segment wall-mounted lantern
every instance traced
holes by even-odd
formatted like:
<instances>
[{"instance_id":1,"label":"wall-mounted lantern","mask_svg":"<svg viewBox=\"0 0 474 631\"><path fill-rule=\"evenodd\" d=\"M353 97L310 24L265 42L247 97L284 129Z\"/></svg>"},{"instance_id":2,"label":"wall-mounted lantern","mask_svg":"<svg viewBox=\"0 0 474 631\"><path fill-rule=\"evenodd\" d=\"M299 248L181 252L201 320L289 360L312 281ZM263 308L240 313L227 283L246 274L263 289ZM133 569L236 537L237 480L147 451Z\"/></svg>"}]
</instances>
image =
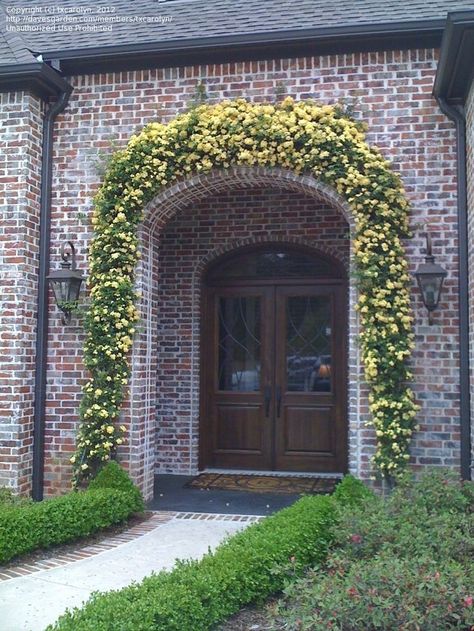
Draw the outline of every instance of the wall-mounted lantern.
<instances>
[{"instance_id":1,"label":"wall-mounted lantern","mask_svg":"<svg viewBox=\"0 0 474 631\"><path fill-rule=\"evenodd\" d=\"M75 247L71 241L66 241L61 248L61 268L53 272L48 276L48 280L52 287L57 305L62 312L61 320L64 324L68 324L71 319L71 314L77 303L81 286L83 279L81 272L76 269Z\"/></svg>"},{"instance_id":2,"label":"wall-mounted lantern","mask_svg":"<svg viewBox=\"0 0 474 631\"><path fill-rule=\"evenodd\" d=\"M435 259L432 253L432 245L430 236L427 232L426 237L426 251L425 262L420 264L415 274L422 296L424 304L428 311L429 325L433 324L433 317L432 312L437 308L441 295L443 283L447 273L445 269L439 265L435 263Z\"/></svg>"}]
</instances>

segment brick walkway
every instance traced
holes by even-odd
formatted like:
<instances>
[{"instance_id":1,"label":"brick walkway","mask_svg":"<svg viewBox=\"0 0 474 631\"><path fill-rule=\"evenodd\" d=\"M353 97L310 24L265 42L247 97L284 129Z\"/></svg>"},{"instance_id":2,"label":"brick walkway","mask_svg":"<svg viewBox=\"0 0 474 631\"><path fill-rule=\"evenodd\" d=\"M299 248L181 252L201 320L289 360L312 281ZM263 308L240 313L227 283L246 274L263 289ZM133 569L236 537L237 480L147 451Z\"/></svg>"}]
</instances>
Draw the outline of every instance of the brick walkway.
<instances>
[{"instance_id":1,"label":"brick walkway","mask_svg":"<svg viewBox=\"0 0 474 631\"><path fill-rule=\"evenodd\" d=\"M47 558L28 562L19 561L18 565L3 569L0 565L0 582L28 575L39 571L46 570L66 565L84 559L88 558L132 541L152 531L159 526L174 520L192 520L252 523L262 519L257 516L186 512L158 511L150 514L146 520L121 533L111 536L106 536L103 540L91 545L78 545L77 549L64 552L58 551L57 555L52 556L49 554Z\"/></svg>"}]
</instances>

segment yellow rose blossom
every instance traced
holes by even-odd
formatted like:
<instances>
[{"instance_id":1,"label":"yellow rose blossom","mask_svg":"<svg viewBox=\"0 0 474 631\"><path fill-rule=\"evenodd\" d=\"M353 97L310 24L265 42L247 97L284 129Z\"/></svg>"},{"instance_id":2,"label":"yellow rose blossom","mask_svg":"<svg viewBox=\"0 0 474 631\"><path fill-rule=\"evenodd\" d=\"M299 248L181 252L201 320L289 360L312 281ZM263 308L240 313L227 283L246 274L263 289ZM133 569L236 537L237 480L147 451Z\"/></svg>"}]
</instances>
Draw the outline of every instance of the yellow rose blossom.
<instances>
[{"instance_id":1,"label":"yellow rose blossom","mask_svg":"<svg viewBox=\"0 0 474 631\"><path fill-rule=\"evenodd\" d=\"M151 200L163 186L188 174L240 164L282 168L319 178L339 192L351 207L354 221L353 248L359 291L358 309L361 324L360 347L370 391L369 405L377 441L374 463L382 474L392 477L400 473L406 465L409 440L415 428L416 407L412 391L406 384L412 375L405 364L413 347L412 319L410 310L408 269L402 240L409 236L408 221L409 206L400 180L380 151L366 143L362 126L346 117L339 106L317 104L308 100L296 102L289 97L278 103L250 103L242 99L201 106L180 115L169 124L153 122L131 137L126 148L114 155L104 181L94 200L93 223L94 235L89 254L91 305L91 317L87 325L85 359L91 372L91 379L84 387L84 401L74 464L76 481L89 474L88 463L106 461L117 446L122 444L125 426L120 426L120 435L111 424L97 430L97 416L115 421L119 418L123 387L127 384L129 372L129 354L139 313L134 303L141 297L134 289L134 270L139 258L137 231L144 200ZM94 397L100 397L102 406L94 407Z\"/></svg>"}]
</instances>

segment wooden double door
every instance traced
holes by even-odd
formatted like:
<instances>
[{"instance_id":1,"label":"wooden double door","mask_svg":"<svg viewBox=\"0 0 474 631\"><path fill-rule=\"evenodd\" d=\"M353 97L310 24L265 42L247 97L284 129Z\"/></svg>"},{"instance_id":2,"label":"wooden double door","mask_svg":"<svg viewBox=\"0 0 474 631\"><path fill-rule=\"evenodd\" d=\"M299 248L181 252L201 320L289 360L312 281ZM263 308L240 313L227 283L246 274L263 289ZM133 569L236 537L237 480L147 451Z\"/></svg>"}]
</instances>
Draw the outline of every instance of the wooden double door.
<instances>
[{"instance_id":1,"label":"wooden double door","mask_svg":"<svg viewBox=\"0 0 474 631\"><path fill-rule=\"evenodd\" d=\"M202 339L201 467L241 469L319 472L345 472L347 456L346 387L345 379L346 299L345 283L338 281L317 283L309 279L273 279L268 282L256 281L246 284L237 281L205 288Z\"/></svg>"}]
</instances>

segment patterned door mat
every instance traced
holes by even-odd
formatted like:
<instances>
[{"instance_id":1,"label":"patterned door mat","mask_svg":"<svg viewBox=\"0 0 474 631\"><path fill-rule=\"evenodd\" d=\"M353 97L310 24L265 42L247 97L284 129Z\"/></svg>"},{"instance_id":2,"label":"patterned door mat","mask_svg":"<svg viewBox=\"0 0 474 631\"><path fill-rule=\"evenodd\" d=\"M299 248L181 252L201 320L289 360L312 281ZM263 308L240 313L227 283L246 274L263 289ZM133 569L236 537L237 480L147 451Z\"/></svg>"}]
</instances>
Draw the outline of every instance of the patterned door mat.
<instances>
[{"instance_id":1,"label":"patterned door mat","mask_svg":"<svg viewBox=\"0 0 474 631\"><path fill-rule=\"evenodd\" d=\"M261 493L296 494L325 494L332 493L340 478L322 478L295 476L250 475L240 474L201 473L187 483L186 487L208 490L243 491Z\"/></svg>"}]
</instances>

